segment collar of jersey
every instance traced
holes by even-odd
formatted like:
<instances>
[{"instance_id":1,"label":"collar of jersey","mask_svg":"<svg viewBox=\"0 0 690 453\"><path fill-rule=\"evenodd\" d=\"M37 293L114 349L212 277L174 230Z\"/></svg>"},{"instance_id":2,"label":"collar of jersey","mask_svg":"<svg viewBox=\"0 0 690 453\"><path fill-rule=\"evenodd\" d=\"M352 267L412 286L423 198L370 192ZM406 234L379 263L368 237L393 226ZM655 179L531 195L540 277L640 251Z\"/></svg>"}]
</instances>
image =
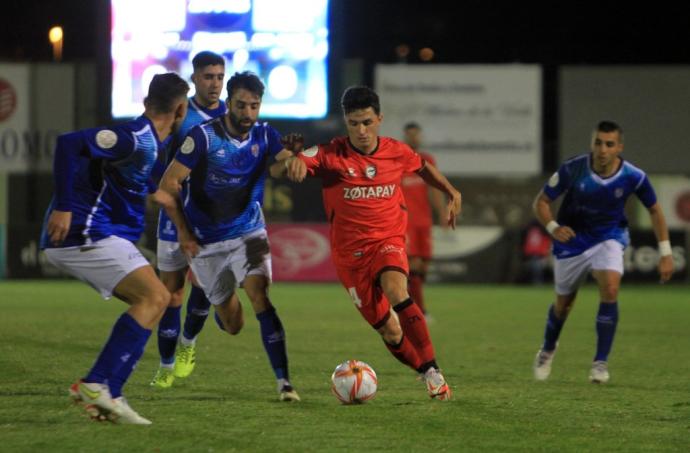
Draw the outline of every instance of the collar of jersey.
<instances>
[{"instance_id":1,"label":"collar of jersey","mask_svg":"<svg viewBox=\"0 0 690 453\"><path fill-rule=\"evenodd\" d=\"M617 171L610 176L604 178L595 172L592 165L591 152L587 157L587 163L588 169L594 180L603 185L607 185L611 183L617 179L622 173L624 166L625 160L621 158L619 167Z\"/></svg>"},{"instance_id":2,"label":"collar of jersey","mask_svg":"<svg viewBox=\"0 0 690 453\"><path fill-rule=\"evenodd\" d=\"M190 97L188 100L190 106L200 114L204 120L209 120L222 115L216 115L219 111L223 114L225 113L225 109L223 108L225 104L219 100L219 106L214 109L208 109L203 107L197 103L194 99L194 97Z\"/></svg>"},{"instance_id":3,"label":"collar of jersey","mask_svg":"<svg viewBox=\"0 0 690 453\"><path fill-rule=\"evenodd\" d=\"M368 154L366 153L354 146L348 136L347 141L349 146L356 152L364 156L373 156L378 150L381 142L380 137L377 137L377 143L376 147L372 152Z\"/></svg>"},{"instance_id":4,"label":"collar of jersey","mask_svg":"<svg viewBox=\"0 0 690 453\"><path fill-rule=\"evenodd\" d=\"M250 129L248 134L246 138L242 141L234 137L231 133L228 128L224 117L218 117L222 128L228 140L232 143L238 148L243 146L250 140L252 132L254 126Z\"/></svg>"}]
</instances>

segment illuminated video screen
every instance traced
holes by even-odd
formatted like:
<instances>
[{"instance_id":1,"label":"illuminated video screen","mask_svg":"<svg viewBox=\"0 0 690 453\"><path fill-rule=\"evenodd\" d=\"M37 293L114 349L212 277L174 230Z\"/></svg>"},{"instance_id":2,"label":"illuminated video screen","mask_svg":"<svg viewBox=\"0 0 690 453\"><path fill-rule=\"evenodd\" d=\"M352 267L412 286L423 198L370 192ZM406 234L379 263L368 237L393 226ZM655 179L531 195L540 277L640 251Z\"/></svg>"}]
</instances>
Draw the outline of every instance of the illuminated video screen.
<instances>
[{"instance_id":1,"label":"illuminated video screen","mask_svg":"<svg viewBox=\"0 0 690 453\"><path fill-rule=\"evenodd\" d=\"M189 81L192 95L195 91L190 77L193 71L192 58L199 52L208 50L223 55L226 61L226 79L235 72L249 70L257 73L266 86L261 109L261 117L287 118L323 118L327 112L327 58L329 53L328 0L111 0L112 116L116 118L134 117L141 114L148 85L155 74L172 71L176 72ZM221 99L228 97L225 88Z\"/></svg>"}]
</instances>

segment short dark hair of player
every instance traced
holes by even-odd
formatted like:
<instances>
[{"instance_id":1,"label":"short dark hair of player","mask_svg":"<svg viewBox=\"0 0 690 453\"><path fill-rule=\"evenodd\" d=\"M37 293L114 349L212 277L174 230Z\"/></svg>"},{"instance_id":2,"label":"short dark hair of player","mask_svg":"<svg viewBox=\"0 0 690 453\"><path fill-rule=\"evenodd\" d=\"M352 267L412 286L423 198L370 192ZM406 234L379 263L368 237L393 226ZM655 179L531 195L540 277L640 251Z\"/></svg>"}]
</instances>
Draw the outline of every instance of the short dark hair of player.
<instances>
[{"instance_id":1,"label":"short dark hair of player","mask_svg":"<svg viewBox=\"0 0 690 453\"><path fill-rule=\"evenodd\" d=\"M228 98L232 98L235 91L239 89L244 89L259 96L259 98L262 98L264 93L265 87L259 77L254 73L250 71L245 71L240 73L236 72L228 81L226 86L228 95Z\"/></svg>"},{"instance_id":2,"label":"short dark hair of player","mask_svg":"<svg viewBox=\"0 0 690 453\"><path fill-rule=\"evenodd\" d=\"M366 109L371 107L378 116L380 113L380 103L378 94L370 88L365 86L351 86L344 91L341 100L341 106L344 114L350 114L352 111Z\"/></svg>"},{"instance_id":3,"label":"short dark hair of player","mask_svg":"<svg viewBox=\"0 0 690 453\"><path fill-rule=\"evenodd\" d=\"M414 122L409 122L404 125L403 130L405 132L411 129L414 129L421 130L421 126L418 123Z\"/></svg>"},{"instance_id":4,"label":"short dark hair of player","mask_svg":"<svg viewBox=\"0 0 690 453\"><path fill-rule=\"evenodd\" d=\"M623 130L621 126L614 122L607 120L599 122L597 126L595 131L607 133L618 132L621 144L623 141Z\"/></svg>"},{"instance_id":5,"label":"short dark hair of player","mask_svg":"<svg viewBox=\"0 0 690 453\"><path fill-rule=\"evenodd\" d=\"M224 58L220 55L213 52L207 51L203 51L196 54L192 60L193 67L194 71L196 71L207 66L216 65L225 66L225 62Z\"/></svg>"},{"instance_id":6,"label":"short dark hair of player","mask_svg":"<svg viewBox=\"0 0 690 453\"><path fill-rule=\"evenodd\" d=\"M168 73L158 74L153 77L149 86L148 94L144 100L144 104L146 108L150 108L159 113L169 113L173 111L177 100L182 97L186 98L190 86L176 73L170 72Z\"/></svg>"}]
</instances>

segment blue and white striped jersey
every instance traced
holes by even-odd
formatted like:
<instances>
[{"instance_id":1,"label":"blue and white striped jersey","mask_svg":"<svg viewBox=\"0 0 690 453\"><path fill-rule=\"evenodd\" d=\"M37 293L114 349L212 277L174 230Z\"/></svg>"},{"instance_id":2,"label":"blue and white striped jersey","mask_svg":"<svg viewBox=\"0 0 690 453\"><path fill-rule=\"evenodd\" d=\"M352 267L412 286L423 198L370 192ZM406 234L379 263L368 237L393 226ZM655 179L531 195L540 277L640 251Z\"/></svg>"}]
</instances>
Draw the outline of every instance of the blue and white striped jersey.
<instances>
[{"instance_id":1,"label":"blue and white striped jersey","mask_svg":"<svg viewBox=\"0 0 690 453\"><path fill-rule=\"evenodd\" d=\"M55 247L50 241L46 231L47 218L54 209L72 212L71 226L65 241L56 247L65 247L84 245L112 235L136 242L143 231L146 195L156 188L150 177L159 150L163 145L159 140L153 125L147 117L141 116L134 120L113 127L87 129L61 135L58 139L55 153L54 168L55 193L46 213L41 239L41 248Z\"/></svg>"},{"instance_id":2,"label":"blue and white striped jersey","mask_svg":"<svg viewBox=\"0 0 690 453\"><path fill-rule=\"evenodd\" d=\"M245 140L240 141L230 135L221 117L195 127L191 130L176 154L175 159L192 170L189 178L183 183L182 196L184 214L200 244L207 244L235 238L265 226L262 209L267 162L283 149L280 133L266 123L255 123Z\"/></svg>"},{"instance_id":3,"label":"blue and white striped jersey","mask_svg":"<svg viewBox=\"0 0 690 453\"><path fill-rule=\"evenodd\" d=\"M559 224L572 228L577 236L564 244L554 240L553 251L555 258L560 259L578 255L597 244L610 239L618 241L625 247L629 244L628 225L624 210L626 201L633 192L648 209L656 203L655 192L645 172L625 160L621 160L621 165L617 172L605 179L592 171L591 154L583 154L567 160L549 180L542 190L552 201L565 194L564 198L558 213L557 220Z\"/></svg>"},{"instance_id":4,"label":"blue and white striped jersey","mask_svg":"<svg viewBox=\"0 0 690 453\"><path fill-rule=\"evenodd\" d=\"M160 175L156 175L159 180L165 169L174 157L175 153L192 127L215 118L225 115L227 108L225 102L220 102L219 106L214 109L208 109L201 106L190 96L188 104L188 110L184 120L179 130L175 135L165 153L159 157L160 168L161 170ZM166 214L164 209L159 209L158 238L166 241L177 242L177 232L174 224L170 218Z\"/></svg>"}]
</instances>

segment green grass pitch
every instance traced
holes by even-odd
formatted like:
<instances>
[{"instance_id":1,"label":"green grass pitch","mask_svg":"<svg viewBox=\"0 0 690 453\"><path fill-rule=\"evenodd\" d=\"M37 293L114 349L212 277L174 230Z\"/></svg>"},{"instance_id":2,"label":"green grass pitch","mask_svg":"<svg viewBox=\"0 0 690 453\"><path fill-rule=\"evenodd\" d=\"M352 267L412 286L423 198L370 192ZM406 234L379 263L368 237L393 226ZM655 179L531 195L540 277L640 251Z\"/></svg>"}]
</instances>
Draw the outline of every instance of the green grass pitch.
<instances>
[{"instance_id":1,"label":"green grass pitch","mask_svg":"<svg viewBox=\"0 0 690 453\"><path fill-rule=\"evenodd\" d=\"M690 451L690 293L686 286L622 286L619 328L610 361L611 381L606 385L589 384L587 377L595 346L594 320L597 302L596 288L585 286L564 329L550 380L535 383L530 366L541 341L548 304L553 298L551 287L477 286L428 286L427 303L435 320L430 326L438 360L456 397L450 402L431 401L414 373L397 362L355 310L346 292L338 285L274 284L271 295L286 328L292 381L302 396L302 403L280 403L251 309L244 296L245 327L239 336L229 337L210 318L199 339L196 371L166 391L155 391L148 384L158 365L155 332L125 391L133 407L155 424L145 427L92 422L67 400L68 384L87 372L124 305L117 301L103 302L95 292L82 283L71 281L0 281L0 451L73 452L79 451L204 452L248 451L287 452L354 450L406 452L417 451ZM330 392L330 374L337 364L352 357L370 363L379 375L379 390L375 400L359 406L342 406Z\"/></svg>"}]
</instances>

